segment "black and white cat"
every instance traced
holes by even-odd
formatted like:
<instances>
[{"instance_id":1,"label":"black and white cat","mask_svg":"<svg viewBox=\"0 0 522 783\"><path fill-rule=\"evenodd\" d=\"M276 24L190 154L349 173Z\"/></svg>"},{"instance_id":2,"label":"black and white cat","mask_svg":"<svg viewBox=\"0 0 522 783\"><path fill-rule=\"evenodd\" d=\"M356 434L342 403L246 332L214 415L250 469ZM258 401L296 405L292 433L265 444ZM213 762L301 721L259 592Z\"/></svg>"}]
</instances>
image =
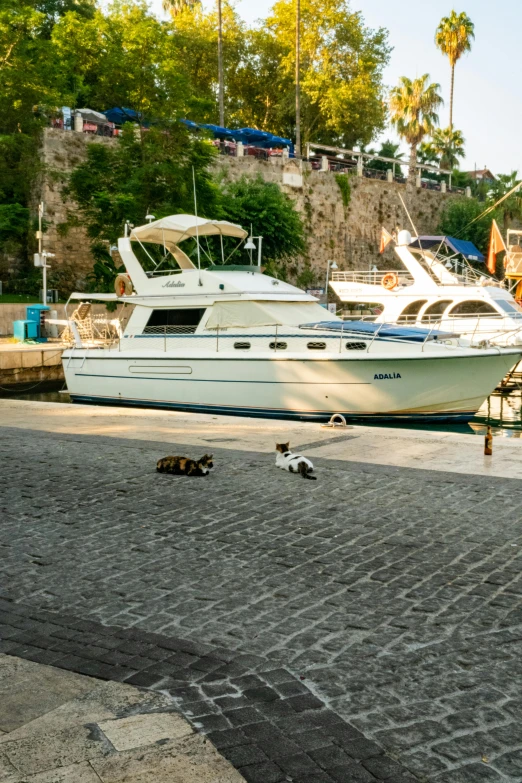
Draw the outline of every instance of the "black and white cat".
<instances>
[{"instance_id":1,"label":"black and white cat","mask_svg":"<svg viewBox=\"0 0 522 783\"><path fill-rule=\"evenodd\" d=\"M285 444L276 444L276 450L278 453L276 457L276 466L292 473L299 473L304 479L316 480L315 476L309 475L314 471L313 463L307 458L297 454L292 453L289 449L289 442Z\"/></svg>"}]
</instances>

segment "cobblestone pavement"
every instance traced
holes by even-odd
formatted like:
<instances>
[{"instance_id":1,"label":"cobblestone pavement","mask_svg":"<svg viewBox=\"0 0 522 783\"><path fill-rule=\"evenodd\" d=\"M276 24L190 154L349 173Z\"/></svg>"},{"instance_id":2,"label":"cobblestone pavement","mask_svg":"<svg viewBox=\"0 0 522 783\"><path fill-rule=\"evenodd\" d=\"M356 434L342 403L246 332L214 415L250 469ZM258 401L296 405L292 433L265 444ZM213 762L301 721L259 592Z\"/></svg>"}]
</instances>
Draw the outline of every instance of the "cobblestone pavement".
<instances>
[{"instance_id":1,"label":"cobblestone pavement","mask_svg":"<svg viewBox=\"0 0 522 783\"><path fill-rule=\"evenodd\" d=\"M306 678L306 685L332 710L382 746L418 777L431 783L521 782L522 778L522 576L520 572L522 537L522 483L515 480L492 479L315 459L318 481L309 483L274 468L272 456L226 451L217 452L213 475L200 481L155 474L155 459L165 455L165 444L47 434L6 428L1 431L0 580L6 593L27 605L67 612L106 624L178 636L268 658L274 664Z\"/></svg>"}]
</instances>

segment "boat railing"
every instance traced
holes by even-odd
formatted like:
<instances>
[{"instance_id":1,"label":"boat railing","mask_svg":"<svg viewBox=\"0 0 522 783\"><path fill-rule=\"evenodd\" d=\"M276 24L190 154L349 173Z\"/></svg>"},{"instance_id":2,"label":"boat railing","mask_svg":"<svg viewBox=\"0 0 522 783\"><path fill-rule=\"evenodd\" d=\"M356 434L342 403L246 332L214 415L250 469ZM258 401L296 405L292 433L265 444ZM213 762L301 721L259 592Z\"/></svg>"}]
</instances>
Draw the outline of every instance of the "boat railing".
<instances>
[{"instance_id":1,"label":"boat railing","mask_svg":"<svg viewBox=\"0 0 522 783\"><path fill-rule=\"evenodd\" d=\"M398 286L411 286L415 281L414 275L409 272L395 269L378 269L380 270L356 271L343 271L331 272L330 281L335 282L341 282L372 285L382 285L385 275L397 275ZM426 271L440 287L460 285L467 286L488 285L493 284L498 285L498 283L480 272L464 264L455 261L450 271L452 279L441 278L426 264ZM389 289L392 294L396 287Z\"/></svg>"},{"instance_id":2,"label":"boat railing","mask_svg":"<svg viewBox=\"0 0 522 783\"><path fill-rule=\"evenodd\" d=\"M125 334L115 339L112 335L104 342L98 338L92 342L88 339L73 343L72 347L84 351L91 348L118 353L126 351L150 352L151 356L168 353L176 355L181 362L184 355L204 355L210 353L227 353L239 356L257 352L268 353L302 352L319 357L323 352L356 355L363 352L369 353L378 341L397 341L397 335L382 334L384 327L388 326L396 328L396 324L379 323L374 331L366 333L352 328L350 322L343 322L339 330L322 329L317 327L310 328L276 325L263 327L259 332L233 327L220 327L199 332L196 325L146 327L140 332ZM411 344L419 347L422 343L417 332L412 334L411 340L403 334L399 339L401 344ZM435 326L426 331L425 343L432 339L432 332L437 330Z\"/></svg>"},{"instance_id":3,"label":"boat railing","mask_svg":"<svg viewBox=\"0 0 522 783\"><path fill-rule=\"evenodd\" d=\"M415 281L414 276L410 273L395 269L388 270L368 271L357 271L331 272L331 282L350 282L371 285L381 285L384 277L389 274L397 275L399 285L412 285Z\"/></svg>"}]
</instances>

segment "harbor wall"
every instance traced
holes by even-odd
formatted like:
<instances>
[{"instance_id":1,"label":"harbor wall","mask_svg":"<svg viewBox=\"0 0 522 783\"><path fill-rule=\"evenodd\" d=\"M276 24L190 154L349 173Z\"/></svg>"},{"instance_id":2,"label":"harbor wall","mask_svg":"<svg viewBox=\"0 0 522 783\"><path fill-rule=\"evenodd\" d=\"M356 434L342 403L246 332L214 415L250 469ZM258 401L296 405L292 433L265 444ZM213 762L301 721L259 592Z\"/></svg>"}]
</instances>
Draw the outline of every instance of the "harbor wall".
<instances>
[{"instance_id":1,"label":"harbor wall","mask_svg":"<svg viewBox=\"0 0 522 783\"><path fill-rule=\"evenodd\" d=\"M6 393L16 391L20 384L38 384L38 391L42 390L39 386L44 383L51 383L65 380L61 360L63 345L42 344L41 346L13 345L0 345L0 396Z\"/></svg>"},{"instance_id":2,"label":"harbor wall","mask_svg":"<svg viewBox=\"0 0 522 783\"><path fill-rule=\"evenodd\" d=\"M367 269L373 266L393 265L394 256L391 250L379 257L378 248L381 226L386 226L390 230L398 226L409 227L399 196L406 198L406 189L404 184L330 172L312 171L309 163L300 164L274 157L264 161L248 156L240 158L220 155L214 166L223 179L235 180L243 176L261 176L265 181L278 183L294 201L304 220L308 247L306 254L288 267L289 279L295 281L306 267L314 274L316 284L323 282L328 260L335 260L340 270ZM48 128L43 132L42 155L45 168L35 193L34 204L43 199L46 207L47 227L43 242L43 249L56 255L52 260L51 287L58 288L63 296L74 289L82 288L86 276L92 269L93 262L88 238L83 227L73 227L65 233L63 229L68 213L75 213L75 204L68 199L64 191L69 173L85 159L88 143L111 145L118 142L114 139ZM406 200L413 219L421 233L431 234L435 232L443 206L453 195L419 188ZM348 188L339 186L343 177L347 180Z\"/></svg>"}]
</instances>

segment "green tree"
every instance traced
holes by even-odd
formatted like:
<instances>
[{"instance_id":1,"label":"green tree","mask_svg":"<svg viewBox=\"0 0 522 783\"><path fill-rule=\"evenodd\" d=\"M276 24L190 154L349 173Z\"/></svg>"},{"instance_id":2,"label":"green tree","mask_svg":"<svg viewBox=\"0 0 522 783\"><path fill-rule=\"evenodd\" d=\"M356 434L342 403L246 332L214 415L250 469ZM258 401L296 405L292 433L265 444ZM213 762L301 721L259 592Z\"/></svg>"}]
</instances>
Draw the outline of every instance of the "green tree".
<instances>
[{"instance_id":1,"label":"green tree","mask_svg":"<svg viewBox=\"0 0 522 783\"><path fill-rule=\"evenodd\" d=\"M484 210L484 204L473 198L451 198L447 202L441 215L437 229L438 233L459 238L473 242L480 251L485 253L488 247L492 221L499 218L498 212L493 212L476 220Z\"/></svg>"},{"instance_id":2,"label":"green tree","mask_svg":"<svg viewBox=\"0 0 522 783\"><path fill-rule=\"evenodd\" d=\"M458 14L453 9L450 16L442 19L437 29L435 37L435 43L442 53L448 57L451 68L450 115L449 122L449 129L453 129L454 73L455 73L455 65L464 53L471 50L471 42L474 37L474 25L465 12Z\"/></svg>"},{"instance_id":3,"label":"green tree","mask_svg":"<svg viewBox=\"0 0 522 783\"><path fill-rule=\"evenodd\" d=\"M431 152L441 168L448 169L459 168L459 158L463 158L465 154L464 145L466 143L461 130L452 130L449 127L444 129L437 128L433 131L431 139L425 144L425 150Z\"/></svg>"},{"instance_id":4,"label":"green tree","mask_svg":"<svg viewBox=\"0 0 522 783\"><path fill-rule=\"evenodd\" d=\"M437 110L443 102L438 92L440 85L436 83L429 83L429 75L425 74L419 78L412 80L406 77L401 77L398 86L392 89L390 96L391 121L399 134L410 146L410 160L408 178L408 184L411 189L415 185L416 175L417 149L425 137L433 133L438 122Z\"/></svg>"},{"instance_id":5,"label":"green tree","mask_svg":"<svg viewBox=\"0 0 522 783\"><path fill-rule=\"evenodd\" d=\"M352 12L345 0L301 0L300 74L301 129L303 142L315 141L351 147L360 142L367 144L384 128L386 117L384 102L383 70L389 59L388 32L382 28L374 31L366 27L360 13ZM257 38L257 43L268 45L268 51L260 48L255 55L261 60L266 56L271 60L275 47L281 57L279 74L275 74L276 83L258 86L268 97L276 89L279 95L271 129L285 136L293 136L295 128L295 0L277 0L264 24L265 36ZM263 118L256 123L261 127Z\"/></svg>"},{"instance_id":6,"label":"green tree","mask_svg":"<svg viewBox=\"0 0 522 783\"><path fill-rule=\"evenodd\" d=\"M194 212L192 176L193 167L195 172L199 214L214 217L219 208L219 190L208 169L215 155L213 148L206 141L194 140L183 127L178 127L174 133L154 128L138 139L131 125L127 125L115 148L91 143L87 150L87 160L73 171L69 184L69 192L79 206L79 212L69 217L69 225L81 221L87 228L88 234L94 244L95 256L102 258L101 243L114 243L122 233L125 220L140 226L144 221L145 215L152 212L157 218L170 214Z\"/></svg>"},{"instance_id":7,"label":"green tree","mask_svg":"<svg viewBox=\"0 0 522 783\"><path fill-rule=\"evenodd\" d=\"M180 13L186 8L191 8L198 2L201 0L162 0L162 7L165 12L170 12L174 17Z\"/></svg>"},{"instance_id":8,"label":"green tree","mask_svg":"<svg viewBox=\"0 0 522 783\"><path fill-rule=\"evenodd\" d=\"M180 56L167 23L162 23L149 12L145 2L138 1L113 5L106 14L97 9L92 19L85 20L73 13L68 13L54 27L52 37L53 47L61 66L64 92L69 91L71 105L86 105L102 111L113 106L126 106L149 118L173 119L185 113L189 102L189 87Z\"/></svg>"},{"instance_id":9,"label":"green tree","mask_svg":"<svg viewBox=\"0 0 522 783\"><path fill-rule=\"evenodd\" d=\"M0 129L7 133L14 132L31 132L34 125L33 106L37 104L44 105L55 105L61 96L56 83L56 65L49 40L42 34L47 20L45 14L35 9L34 4L17 0L3 0L0 9Z\"/></svg>"},{"instance_id":10,"label":"green tree","mask_svg":"<svg viewBox=\"0 0 522 783\"><path fill-rule=\"evenodd\" d=\"M241 225L249 231L252 226L253 236L263 236L262 247L264 265L277 277L286 277L285 264L294 257L302 254L305 250L304 226L300 215L295 208L293 202L280 188L276 183L267 183L259 176L253 179L243 176L239 180L225 183L222 189L222 215L228 220Z\"/></svg>"},{"instance_id":11,"label":"green tree","mask_svg":"<svg viewBox=\"0 0 522 783\"><path fill-rule=\"evenodd\" d=\"M218 123L220 113L219 100L218 15L215 10L207 11L197 2L192 8L187 7L172 20L171 38L177 62L189 85L188 111L191 118L198 122ZM245 70L249 71L248 39L249 35L245 25L229 2L222 2L222 22L223 80L228 86L224 98L224 111L228 123L233 125L244 124L241 109L252 98L244 76Z\"/></svg>"}]
</instances>

